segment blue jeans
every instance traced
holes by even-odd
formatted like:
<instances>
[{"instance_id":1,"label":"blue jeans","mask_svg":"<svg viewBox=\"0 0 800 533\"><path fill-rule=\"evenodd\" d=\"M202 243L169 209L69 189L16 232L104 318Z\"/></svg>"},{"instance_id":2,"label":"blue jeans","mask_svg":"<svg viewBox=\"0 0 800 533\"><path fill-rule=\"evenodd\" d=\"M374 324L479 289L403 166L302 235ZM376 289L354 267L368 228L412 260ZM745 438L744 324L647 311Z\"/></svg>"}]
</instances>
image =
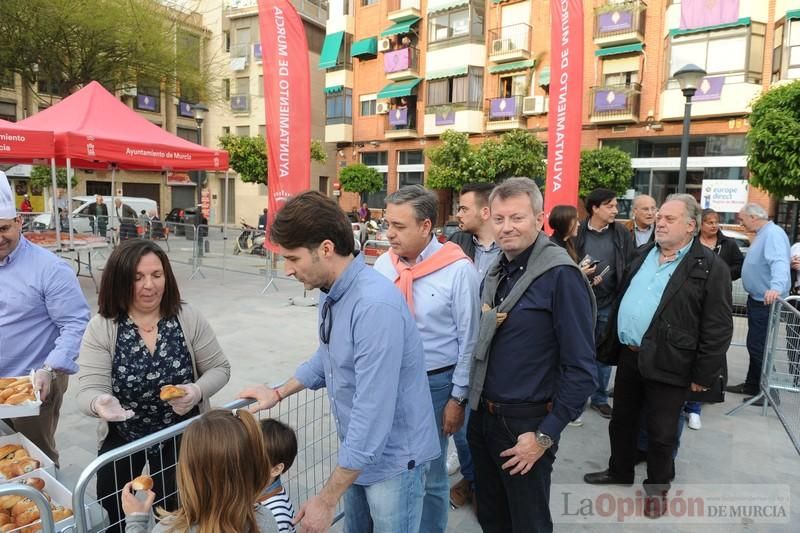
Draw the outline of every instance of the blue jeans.
<instances>
[{"instance_id":1,"label":"blue jeans","mask_svg":"<svg viewBox=\"0 0 800 533\"><path fill-rule=\"evenodd\" d=\"M746 385L756 390L760 389L760 380L769 319L770 306L748 297L747 304L748 331L747 333L746 344L749 355L749 366L745 382Z\"/></svg>"},{"instance_id":2,"label":"blue jeans","mask_svg":"<svg viewBox=\"0 0 800 533\"><path fill-rule=\"evenodd\" d=\"M425 533L429 532L444 533L447 528L447 524L449 508L449 483L446 462L448 437L443 433L443 412L451 394L453 370L429 376L428 379L440 444L441 454L431 462L425 485L425 494L422 512L422 519L420 531Z\"/></svg>"},{"instance_id":3,"label":"blue jeans","mask_svg":"<svg viewBox=\"0 0 800 533\"><path fill-rule=\"evenodd\" d=\"M599 385L595 392L591 395L590 399L591 405L604 405L608 404L608 387L612 370L611 366L605 364L595 360L596 370L596 378ZM612 305L608 305L597 309L597 315L595 327L595 346L599 344L608 325L609 317L612 309Z\"/></svg>"},{"instance_id":4,"label":"blue jeans","mask_svg":"<svg viewBox=\"0 0 800 533\"><path fill-rule=\"evenodd\" d=\"M683 408L684 413L690 414L694 413L700 415L701 413L701 403L694 401L687 401L684 405L684 410Z\"/></svg>"},{"instance_id":5,"label":"blue jeans","mask_svg":"<svg viewBox=\"0 0 800 533\"><path fill-rule=\"evenodd\" d=\"M467 428L470 410L469 408L465 408L465 416L464 423L460 430L453 435L453 439L455 444L460 465L460 471L463 478L473 484L475 479L474 470L471 453L467 441Z\"/></svg>"},{"instance_id":6,"label":"blue jeans","mask_svg":"<svg viewBox=\"0 0 800 533\"><path fill-rule=\"evenodd\" d=\"M369 486L352 485L344 495L345 533L417 533L420 526L425 480L430 463L424 463L404 472L397 476Z\"/></svg>"}]
</instances>

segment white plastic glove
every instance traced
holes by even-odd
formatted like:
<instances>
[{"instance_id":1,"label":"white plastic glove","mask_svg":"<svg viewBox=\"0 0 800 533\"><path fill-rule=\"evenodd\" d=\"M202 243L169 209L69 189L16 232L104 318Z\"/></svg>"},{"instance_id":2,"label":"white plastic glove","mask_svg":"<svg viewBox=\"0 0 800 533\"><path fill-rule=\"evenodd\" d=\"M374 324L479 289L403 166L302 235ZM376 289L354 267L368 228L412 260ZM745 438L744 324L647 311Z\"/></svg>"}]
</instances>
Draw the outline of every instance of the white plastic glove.
<instances>
[{"instance_id":1,"label":"white plastic glove","mask_svg":"<svg viewBox=\"0 0 800 533\"><path fill-rule=\"evenodd\" d=\"M39 369L35 371L33 378L33 389L40 392L40 399L43 403L51 390L52 378L51 372L43 369Z\"/></svg>"},{"instance_id":2,"label":"white plastic glove","mask_svg":"<svg viewBox=\"0 0 800 533\"><path fill-rule=\"evenodd\" d=\"M122 422L133 417L135 413L131 410L123 409L117 398L109 394L101 394L94 399L92 409L99 417L109 422Z\"/></svg>"},{"instance_id":3,"label":"white plastic glove","mask_svg":"<svg viewBox=\"0 0 800 533\"><path fill-rule=\"evenodd\" d=\"M192 383L188 384L175 385L186 392L185 396L171 400L168 402L173 409L175 413L181 416L184 415L190 411L202 400L202 392L196 384Z\"/></svg>"}]
</instances>

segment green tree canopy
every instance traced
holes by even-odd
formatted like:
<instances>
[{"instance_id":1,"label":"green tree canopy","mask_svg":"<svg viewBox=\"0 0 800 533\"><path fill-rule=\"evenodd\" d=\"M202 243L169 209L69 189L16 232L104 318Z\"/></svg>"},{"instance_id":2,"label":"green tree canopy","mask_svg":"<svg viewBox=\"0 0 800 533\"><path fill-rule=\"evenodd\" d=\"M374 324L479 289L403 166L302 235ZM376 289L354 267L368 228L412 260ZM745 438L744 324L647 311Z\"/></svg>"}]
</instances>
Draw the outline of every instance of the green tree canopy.
<instances>
[{"instance_id":1,"label":"green tree canopy","mask_svg":"<svg viewBox=\"0 0 800 533\"><path fill-rule=\"evenodd\" d=\"M52 185L51 172L51 168L46 166L34 166L31 171L31 177L30 175L31 184L43 189L49 189ZM66 168L57 168L56 171L57 186L60 188L67 188L67 173ZM71 187L77 187L78 181L73 172Z\"/></svg>"},{"instance_id":2,"label":"green tree canopy","mask_svg":"<svg viewBox=\"0 0 800 533\"><path fill-rule=\"evenodd\" d=\"M261 135L252 137L246 136L225 135L219 138L219 146L229 152L230 167L236 171L244 182L253 183L267 184L268 170L268 161L265 138ZM312 161L323 163L328 159L322 143L318 140L311 140L311 146L310 157Z\"/></svg>"},{"instance_id":3,"label":"green tree canopy","mask_svg":"<svg viewBox=\"0 0 800 533\"><path fill-rule=\"evenodd\" d=\"M210 98L208 79L212 76L211 61L202 62L202 30L188 31L193 25L190 14L166 8L157 0L1 0L0 5L0 72L18 73L27 84L45 83L50 94L65 95L94 80L113 91L146 83L194 101Z\"/></svg>"},{"instance_id":4,"label":"green tree canopy","mask_svg":"<svg viewBox=\"0 0 800 533\"><path fill-rule=\"evenodd\" d=\"M431 163L428 169L427 187L434 189L449 189L458 190L466 183L470 181L480 181L472 178L476 163L474 149L469 143L468 134L447 130L440 137L441 143L436 147L426 150L426 154Z\"/></svg>"},{"instance_id":5,"label":"green tree canopy","mask_svg":"<svg viewBox=\"0 0 800 533\"><path fill-rule=\"evenodd\" d=\"M753 104L750 116L750 130L747 135L748 147L748 165L751 173L750 183L778 197L790 195L796 196L800 195L800 80L789 84L775 87L766 92Z\"/></svg>"},{"instance_id":6,"label":"green tree canopy","mask_svg":"<svg viewBox=\"0 0 800 533\"><path fill-rule=\"evenodd\" d=\"M383 178L379 172L373 168L361 163L355 163L342 168L339 174L339 179L342 189L347 192L366 193L371 193L380 191L383 187Z\"/></svg>"},{"instance_id":7,"label":"green tree canopy","mask_svg":"<svg viewBox=\"0 0 800 533\"><path fill-rule=\"evenodd\" d=\"M633 171L630 155L616 148L608 148L581 151L580 170L579 195L582 199L593 190L599 188L609 189L621 194L630 188Z\"/></svg>"}]
</instances>

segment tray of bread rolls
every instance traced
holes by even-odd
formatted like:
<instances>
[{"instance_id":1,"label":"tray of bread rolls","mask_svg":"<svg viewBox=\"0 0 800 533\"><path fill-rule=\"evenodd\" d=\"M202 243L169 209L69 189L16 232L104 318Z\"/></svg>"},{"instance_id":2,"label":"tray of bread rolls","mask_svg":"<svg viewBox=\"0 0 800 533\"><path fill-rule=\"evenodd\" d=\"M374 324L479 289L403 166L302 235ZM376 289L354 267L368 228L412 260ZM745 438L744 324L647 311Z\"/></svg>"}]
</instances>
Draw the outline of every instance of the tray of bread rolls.
<instances>
[{"instance_id":1,"label":"tray of bread rolls","mask_svg":"<svg viewBox=\"0 0 800 533\"><path fill-rule=\"evenodd\" d=\"M30 416L38 416L41 402L37 391L34 391L32 380L33 373L29 376L0 378L0 418L12 418Z\"/></svg>"},{"instance_id":2,"label":"tray of bread rolls","mask_svg":"<svg viewBox=\"0 0 800 533\"><path fill-rule=\"evenodd\" d=\"M45 471L39 470L26 474L15 482L24 483L43 493L50 505L57 531L62 531L75 523L71 504L72 494L52 476ZM26 497L13 495L0 496L0 533L16 532L23 533L34 533L41 532L40 513L36 505Z\"/></svg>"},{"instance_id":3,"label":"tray of bread rolls","mask_svg":"<svg viewBox=\"0 0 800 533\"><path fill-rule=\"evenodd\" d=\"M55 475L55 466L52 460L40 449L22 434L16 433L11 435L0 437L0 483L14 482L16 478L39 469L45 470L52 475Z\"/></svg>"}]
</instances>

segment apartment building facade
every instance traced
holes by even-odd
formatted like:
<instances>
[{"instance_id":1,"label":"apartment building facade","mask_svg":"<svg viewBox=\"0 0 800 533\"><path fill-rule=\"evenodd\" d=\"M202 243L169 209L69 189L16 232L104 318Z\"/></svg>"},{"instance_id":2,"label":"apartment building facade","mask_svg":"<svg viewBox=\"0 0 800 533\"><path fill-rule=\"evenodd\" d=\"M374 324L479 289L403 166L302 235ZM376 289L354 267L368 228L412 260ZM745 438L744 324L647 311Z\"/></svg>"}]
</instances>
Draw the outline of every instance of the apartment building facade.
<instances>
[{"instance_id":1,"label":"apartment building facade","mask_svg":"<svg viewBox=\"0 0 800 533\"><path fill-rule=\"evenodd\" d=\"M542 0L333 0L330 5L327 33L320 66L326 73L326 141L337 143L338 167L361 161L385 175L385 190L366 198L374 209L382 207L381 197L404 184L425 182L425 149L436 144L441 133L448 129L469 133L474 143L514 128L528 129L546 143L550 74L550 1ZM635 171L630 191L652 194L660 201L677 189L684 98L672 74L688 62L702 67L709 73L693 102L687 189L699 197L702 179L747 179L745 135L750 102L773 83L800 78L800 0L738 0L739 19L726 24L684 30L680 28L681 0L596 0L584 2L584 87L582 147L615 146L631 154ZM342 204L347 210L361 199L356 194L343 193ZM768 204L770 198L753 188L750 199Z\"/></svg>"}]
</instances>

